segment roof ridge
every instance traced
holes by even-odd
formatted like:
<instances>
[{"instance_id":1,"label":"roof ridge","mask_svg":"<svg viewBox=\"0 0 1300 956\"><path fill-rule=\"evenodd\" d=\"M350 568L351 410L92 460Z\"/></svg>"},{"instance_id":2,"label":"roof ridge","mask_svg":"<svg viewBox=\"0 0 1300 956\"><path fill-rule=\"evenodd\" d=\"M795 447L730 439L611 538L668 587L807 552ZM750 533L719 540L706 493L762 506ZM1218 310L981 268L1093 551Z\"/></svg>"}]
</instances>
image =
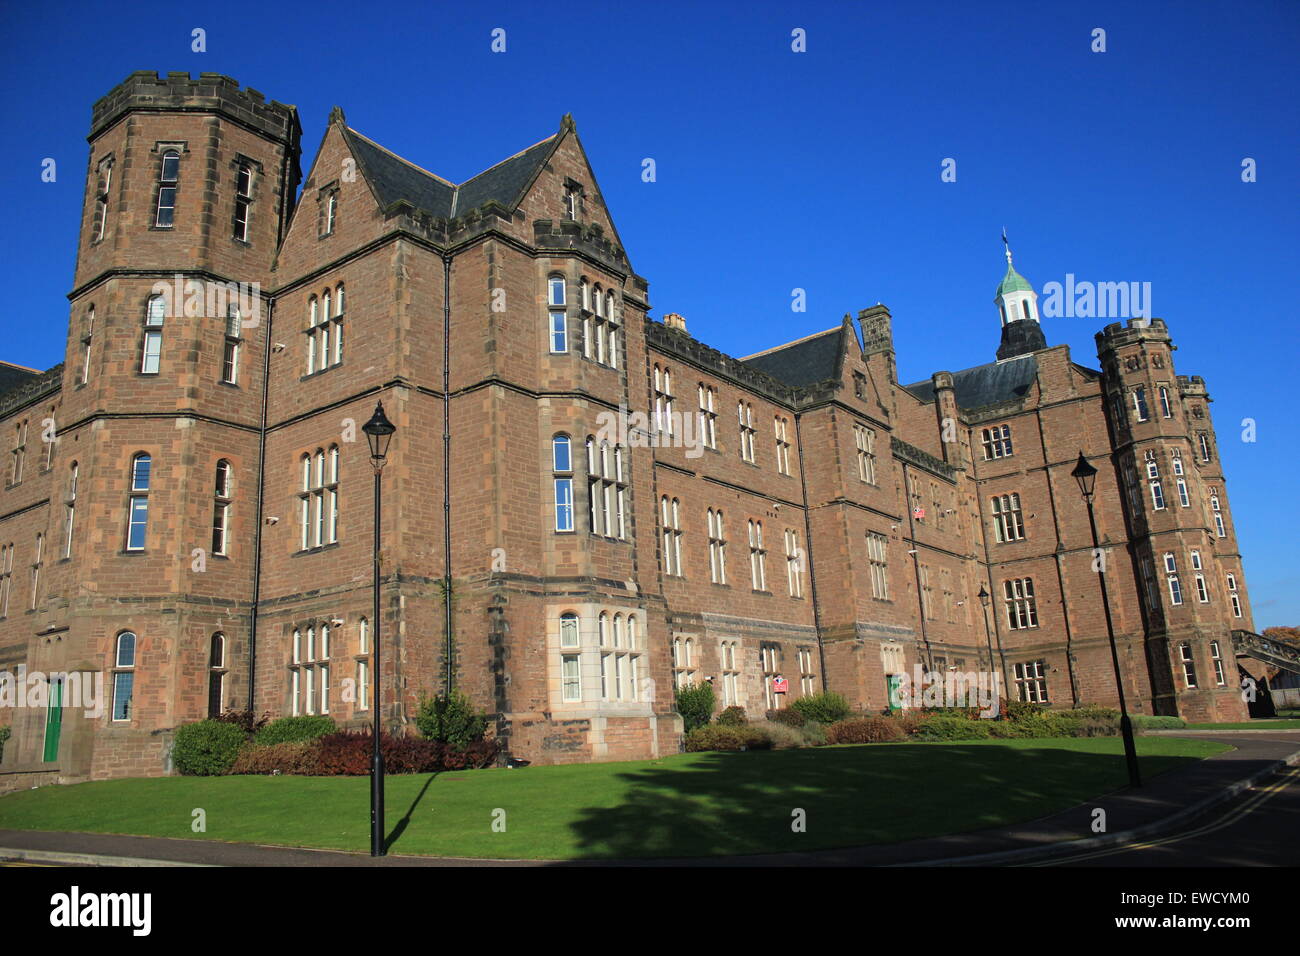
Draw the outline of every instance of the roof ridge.
<instances>
[{"instance_id":1,"label":"roof ridge","mask_svg":"<svg viewBox=\"0 0 1300 956\"><path fill-rule=\"evenodd\" d=\"M348 132L364 140L372 146L410 167L454 189L458 188L456 184L418 165L394 152L381 144L347 125Z\"/></svg>"},{"instance_id":2,"label":"roof ridge","mask_svg":"<svg viewBox=\"0 0 1300 956\"><path fill-rule=\"evenodd\" d=\"M779 350L799 344L829 333L842 331L843 327L842 321L839 325L784 343L756 353L738 358L737 361L746 361L766 355Z\"/></svg>"},{"instance_id":3,"label":"roof ridge","mask_svg":"<svg viewBox=\"0 0 1300 956\"><path fill-rule=\"evenodd\" d=\"M9 367L31 372L38 374L42 374L43 370L38 369L22 365L4 360L0 360L0 365L8 366Z\"/></svg>"}]
</instances>

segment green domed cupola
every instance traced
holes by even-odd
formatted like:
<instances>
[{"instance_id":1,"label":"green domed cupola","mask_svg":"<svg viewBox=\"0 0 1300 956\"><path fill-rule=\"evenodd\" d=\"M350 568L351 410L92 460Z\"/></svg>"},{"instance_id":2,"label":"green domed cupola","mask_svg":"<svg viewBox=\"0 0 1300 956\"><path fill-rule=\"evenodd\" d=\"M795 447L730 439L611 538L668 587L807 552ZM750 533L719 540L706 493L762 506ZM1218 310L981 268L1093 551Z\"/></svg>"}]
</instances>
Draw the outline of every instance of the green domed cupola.
<instances>
[{"instance_id":1,"label":"green domed cupola","mask_svg":"<svg viewBox=\"0 0 1300 956\"><path fill-rule=\"evenodd\" d=\"M995 304L999 307L1002 329L1002 341L997 353L999 360L1030 353L1047 347L1040 325L1037 304L1037 294L1030 283L1014 269L1008 241L1004 229L1002 237L1006 250L1007 269L995 293Z\"/></svg>"}]
</instances>

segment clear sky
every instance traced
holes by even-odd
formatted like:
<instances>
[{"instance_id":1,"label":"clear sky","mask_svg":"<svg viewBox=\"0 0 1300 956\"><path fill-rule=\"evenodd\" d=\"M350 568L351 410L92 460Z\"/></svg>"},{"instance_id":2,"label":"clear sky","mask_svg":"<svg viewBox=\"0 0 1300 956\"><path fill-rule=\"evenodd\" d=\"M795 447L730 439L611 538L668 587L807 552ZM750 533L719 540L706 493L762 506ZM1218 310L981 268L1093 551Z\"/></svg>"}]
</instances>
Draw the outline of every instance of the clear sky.
<instances>
[{"instance_id":1,"label":"clear sky","mask_svg":"<svg viewBox=\"0 0 1300 956\"><path fill-rule=\"evenodd\" d=\"M1039 290L1049 281L1150 282L1155 315L1166 318L1177 346L1177 372L1206 378L1258 626L1300 623L1296 449L1298 201L1300 2L1041 3L409 3L182 4L137 0L120 4L5 4L0 45L0 203L7 219L0 243L8 306L0 328L0 358L44 369L63 359L91 103L135 69L221 72L301 110L306 167L320 141L331 105L343 106L350 125L419 165L458 182L550 134L571 111L634 267L649 280L654 314L681 312L696 338L740 356L831 326L844 314L882 301L893 310L900 375L907 382L992 360L999 324L991 296L1005 266L999 234L1006 226L1019 269ZM1069 344L1075 361L1096 366L1094 334L1108 319L1045 318L1047 341ZM795 288L807 290L807 312L790 309ZM206 52L191 51L193 29L206 30ZM791 50L794 29L806 30L806 53ZM1246 157L1257 163L1257 182L1241 181ZM46 157L57 161L55 182L40 180ZM955 160L956 182L941 181L943 160ZM506 51L491 52L495 28L505 29ZM1257 441L1241 440L1246 417L1256 421ZM656 182L641 181L645 158L655 160ZM1092 52L1095 28L1105 29L1105 52Z\"/></svg>"}]
</instances>

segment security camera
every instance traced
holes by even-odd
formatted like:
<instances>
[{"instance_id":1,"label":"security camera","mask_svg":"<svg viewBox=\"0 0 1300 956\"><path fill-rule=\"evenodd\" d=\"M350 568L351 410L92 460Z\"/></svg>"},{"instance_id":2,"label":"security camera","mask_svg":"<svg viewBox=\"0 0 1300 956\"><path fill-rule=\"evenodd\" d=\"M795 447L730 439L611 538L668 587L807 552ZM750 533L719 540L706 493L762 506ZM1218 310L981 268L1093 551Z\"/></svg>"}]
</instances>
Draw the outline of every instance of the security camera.
<instances>
[{"instance_id":1,"label":"security camera","mask_svg":"<svg viewBox=\"0 0 1300 956\"><path fill-rule=\"evenodd\" d=\"M265 520L266 524L271 525L278 523L279 519L277 516L268 516Z\"/></svg>"},{"instance_id":2,"label":"security camera","mask_svg":"<svg viewBox=\"0 0 1300 956\"><path fill-rule=\"evenodd\" d=\"M272 348L273 352L278 353L284 351L286 347L284 343L277 342L273 344Z\"/></svg>"},{"instance_id":3,"label":"security camera","mask_svg":"<svg viewBox=\"0 0 1300 956\"><path fill-rule=\"evenodd\" d=\"M344 626L345 622L342 618L335 618L330 620L330 625L334 627L340 627Z\"/></svg>"}]
</instances>

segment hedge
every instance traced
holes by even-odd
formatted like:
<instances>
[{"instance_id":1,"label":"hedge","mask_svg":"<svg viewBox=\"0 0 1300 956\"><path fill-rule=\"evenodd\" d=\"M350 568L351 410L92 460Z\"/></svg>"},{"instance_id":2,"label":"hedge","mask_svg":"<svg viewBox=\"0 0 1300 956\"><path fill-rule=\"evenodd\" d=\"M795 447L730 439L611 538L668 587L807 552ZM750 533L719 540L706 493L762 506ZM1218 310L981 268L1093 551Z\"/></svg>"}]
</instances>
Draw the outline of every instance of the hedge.
<instances>
[{"instance_id":1,"label":"hedge","mask_svg":"<svg viewBox=\"0 0 1300 956\"><path fill-rule=\"evenodd\" d=\"M715 724L694 728L685 735L685 748L687 752L761 750L771 749L773 742L771 737L761 729L753 726L720 726Z\"/></svg>"},{"instance_id":2,"label":"hedge","mask_svg":"<svg viewBox=\"0 0 1300 956\"><path fill-rule=\"evenodd\" d=\"M180 726L176 732L172 758L176 768L182 775L221 775L229 772L247 738L242 728L236 724L212 719Z\"/></svg>"},{"instance_id":3,"label":"hedge","mask_svg":"<svg viewBox=\"0 0 1300 956\"><path fill-rule=\"evenodd\" d=\"M827 742L831 744L858 744L887 742L904 740L906 736L898 721L885 717L866 717L839 721L831 725L826 732Z\"/></svg>"},{"instance_id":4,"label":"hedge","mask_svg":"<svg viewBox=\"0 0 1300 956\"><path fill-rule=\"evenodd\" d=\"M338 731L337 725L332 717L321 715L309 716L285 717L276 720L258 730L253 737L254 744L263 747L286 743L308 741Z\"/></svg>"},{"instance_id":5,"label":"hedge","mask_svg":"<svg viewBox=\"0 0 1300 956\"><path fill-rule=\"evenodd\" d=\"M805 719L824 724L833 724L848 717L852 710L844 695L831 691L823 691L795 699L790 704L789 709L802 715Z\"/></svg>"}]
</instances>

